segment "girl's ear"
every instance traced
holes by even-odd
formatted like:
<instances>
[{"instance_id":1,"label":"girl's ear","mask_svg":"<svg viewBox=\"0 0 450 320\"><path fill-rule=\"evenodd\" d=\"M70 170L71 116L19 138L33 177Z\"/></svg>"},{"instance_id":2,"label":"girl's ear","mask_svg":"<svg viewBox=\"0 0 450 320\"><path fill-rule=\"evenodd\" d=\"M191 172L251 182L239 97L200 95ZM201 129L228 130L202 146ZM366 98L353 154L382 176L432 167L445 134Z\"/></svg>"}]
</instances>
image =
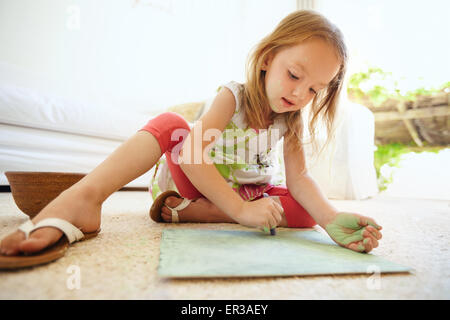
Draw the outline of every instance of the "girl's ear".
<instances>
[{"instance_id":1,"label":"girl's ear","mask_svg":"<svg viewBox=\"0 0 450 320\"><path fill-rule=\"evenodd\" d=\"M265 58L263 63L261 67L261 70L266 71L267 71L267 70L271 63L273 58L273 54L271 53L269 54L268 54L266 58Z\"/></svg>"}]
</instances>

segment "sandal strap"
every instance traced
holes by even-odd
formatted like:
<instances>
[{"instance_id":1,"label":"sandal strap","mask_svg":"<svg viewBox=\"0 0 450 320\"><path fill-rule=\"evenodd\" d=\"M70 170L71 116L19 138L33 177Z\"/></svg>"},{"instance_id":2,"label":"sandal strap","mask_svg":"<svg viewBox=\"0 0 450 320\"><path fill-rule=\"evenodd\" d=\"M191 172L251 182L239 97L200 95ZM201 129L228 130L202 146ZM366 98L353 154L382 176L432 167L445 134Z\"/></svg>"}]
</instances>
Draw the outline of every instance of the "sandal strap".
<instances>
[{"instance_id":1,"label":"sandal strap","mask_svg":"<svg viewBox=\"0 0 450 320\"><path fill-rule=\"evenodd\" d=\"M181 210L182 210L188 206L192 201L192 200L185 198L183 198L183 200L177 207L173 208L170 207L166 205L165 206L171 210L172 216L172 223L178 223L179 221L178 211Z\"/></svg>"},{"instance_id":2,"label":"sandal strap","mask_svg":"<svg viewBox=\"0 0 450 320\"><path fill-rule=\"evenodd\" d=\"M31 220L27 220L27 221L18 227L19 230L25 233L25 238L28 239L30 232L33 230L34 226L34 225Z\"/></svg>"},{"instance_id":3,"label":"sandal strap","mask_svg":"<svg viewBox=\"0 0 450 320\"><path fill-rule=\"evenodd\" d=\"M174 223L179 223L179 216L177 211L172 210L172 215L171 222Z\"/></svg>"},{"instance_id":4,"label":"sandal strap","mask_svg":"<svg viewBox=\"0 0 450 320\"><path fill-rule=\"evenodd\" d=\"M19 226L19 230L23 231L27 239L30 233L37 229L45 227L53 227L58 229L64 233L69 241L69 244L82 239L85 235L76 227L70 223L65 220L57 218L48 218L38 222L35 226L30 220Z\"/></svg>"}]
</instances>

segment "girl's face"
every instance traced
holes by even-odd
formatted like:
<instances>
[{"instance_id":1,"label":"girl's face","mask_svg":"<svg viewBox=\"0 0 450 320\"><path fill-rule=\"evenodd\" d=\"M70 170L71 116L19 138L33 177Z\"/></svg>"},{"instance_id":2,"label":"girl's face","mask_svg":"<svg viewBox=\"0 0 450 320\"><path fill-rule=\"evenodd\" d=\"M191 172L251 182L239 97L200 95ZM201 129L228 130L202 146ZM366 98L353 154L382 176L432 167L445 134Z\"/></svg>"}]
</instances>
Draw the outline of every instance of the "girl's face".
<instances>
[{"instance_id":1,"label":"girl's face","mask_svg":"<svg viewBox=\"0 0 450 320\"><path fill-rule=\"evenodd\" d=\"M332 46L320 38L311 38L297 45L286 48L276 53L274 57L270 57L263 65L262 70L266 70L265 83L267 96L272 110L277 113L291 112L296 111L306 106L314 97L318 91L327 87L330 82L338 73L340 66L340 62Z\"/></svg>"}]
</instances>

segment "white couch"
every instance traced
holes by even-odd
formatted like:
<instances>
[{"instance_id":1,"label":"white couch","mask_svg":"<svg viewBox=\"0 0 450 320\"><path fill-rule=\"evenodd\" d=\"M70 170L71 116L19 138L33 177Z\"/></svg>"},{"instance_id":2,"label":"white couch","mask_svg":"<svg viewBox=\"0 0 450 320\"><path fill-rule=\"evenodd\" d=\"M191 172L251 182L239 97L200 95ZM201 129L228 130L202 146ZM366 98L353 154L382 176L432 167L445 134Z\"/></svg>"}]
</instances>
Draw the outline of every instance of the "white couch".
<instances>
[{"instance_id":1,"label":"white couch","mask_svg":"<svg viewBox=\"0 0 450 320\"><path fill-rule=\"evenodd\" d=\"M111 109L105 106L60 97L34 89L0 84L0 185L9 185L4 172L8 171L52 171L88 173L99 164L122 143L142 127L155 114L146 114L130 110ZM150 171L130 183L126 187L147 187L152 173Z\"/></svg>"}]
</instances>

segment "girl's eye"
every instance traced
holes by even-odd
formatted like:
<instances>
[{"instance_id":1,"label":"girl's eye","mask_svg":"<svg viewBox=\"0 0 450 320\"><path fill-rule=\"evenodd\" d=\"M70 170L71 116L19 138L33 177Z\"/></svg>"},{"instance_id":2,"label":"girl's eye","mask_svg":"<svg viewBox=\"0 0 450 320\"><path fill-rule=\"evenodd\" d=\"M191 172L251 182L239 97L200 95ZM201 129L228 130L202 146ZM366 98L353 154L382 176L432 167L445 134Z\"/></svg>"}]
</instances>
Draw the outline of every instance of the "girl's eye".
<instances>
[{"instance_id":1,"label":"girl's eye","mask_svg":"<svg viewBox=\"0 0 450 320\"><path fill-rule=\"evenodd\" d=\"M295 80L299 80L299 78L293 74L289 71L288 70L289 77ZM314 89L310 88L310 90L315 96L317 93Z\"/></svg>"},{"instance_id":2,"label":"girl's eye","mask_svg":"<svg viewBox=\"0 0 450 320\"><path fill-rule=\"evenodd\" d=\"M294 75L289 71L288 71L290 78L297 80L300 79Z\"/></svg>"}]
</instances>

